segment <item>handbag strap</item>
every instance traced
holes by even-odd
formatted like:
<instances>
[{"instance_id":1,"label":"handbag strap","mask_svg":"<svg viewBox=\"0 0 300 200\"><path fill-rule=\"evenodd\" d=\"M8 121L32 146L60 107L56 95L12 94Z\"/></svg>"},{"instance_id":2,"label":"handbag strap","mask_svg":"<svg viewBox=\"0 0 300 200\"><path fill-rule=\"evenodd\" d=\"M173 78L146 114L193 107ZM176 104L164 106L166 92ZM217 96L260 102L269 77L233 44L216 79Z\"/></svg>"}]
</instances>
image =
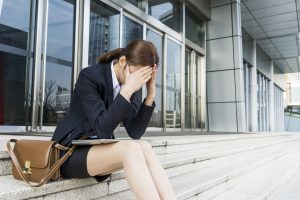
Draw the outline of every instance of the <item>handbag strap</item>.
<instances>
[{"instance_id":1,"label":"handbag strap","mask_svg":"<svg viewBox=\"0 0 300 200\"><path fill-rule=\"evenodd\" d=\"M49 170L47 171L45 175L39 183L34 184L30 183L24 174L23 175L22 169L16 156L12 149L11 145L9 144L12 142L14 143L18 140L14 139L10 139L7 143L7 146L8 152L12 160L18 173L22 179L26 182L32 187L37 187L42 185L46 183L46 182L59 168L67 159L70 155L71 156L76 147L76 145L72 145L72 147L71 148L65 147L59 144L58 143L54 145L57 149L58 148L62 150L66 150L69 149L65 154L65 155L58 160L57 161L57 162L53 164ZM85 139L86 137L87 136L83 136L79 139Z\"/></svg>"}]
</instances>

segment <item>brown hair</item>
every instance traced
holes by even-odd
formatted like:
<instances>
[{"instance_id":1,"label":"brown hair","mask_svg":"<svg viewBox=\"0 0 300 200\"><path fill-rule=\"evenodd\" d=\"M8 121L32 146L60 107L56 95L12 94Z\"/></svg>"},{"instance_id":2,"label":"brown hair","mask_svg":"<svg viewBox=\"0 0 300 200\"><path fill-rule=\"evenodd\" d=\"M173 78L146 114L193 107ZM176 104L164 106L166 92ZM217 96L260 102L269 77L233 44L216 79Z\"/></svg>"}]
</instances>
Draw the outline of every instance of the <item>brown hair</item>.
<instances>
[{"instance_id":1,"label":"brown hair","mask_svg":"<svg viewBox=\"0 0 300 200\"><path fill-rule=\"evenodd\" d=\"M156 48L152 42L143 40L140 39L139 39L131 41L125 48L118 48L114 50L108 52L98 57L97 62L100 64L105 64L110 62L114 60L114 59L118 59L122 56L124 55L128 64L131 65L138 66L136 65L147 66L154 66L154 64L159 64L159 57Z\"/></svg>"}]
</instances>

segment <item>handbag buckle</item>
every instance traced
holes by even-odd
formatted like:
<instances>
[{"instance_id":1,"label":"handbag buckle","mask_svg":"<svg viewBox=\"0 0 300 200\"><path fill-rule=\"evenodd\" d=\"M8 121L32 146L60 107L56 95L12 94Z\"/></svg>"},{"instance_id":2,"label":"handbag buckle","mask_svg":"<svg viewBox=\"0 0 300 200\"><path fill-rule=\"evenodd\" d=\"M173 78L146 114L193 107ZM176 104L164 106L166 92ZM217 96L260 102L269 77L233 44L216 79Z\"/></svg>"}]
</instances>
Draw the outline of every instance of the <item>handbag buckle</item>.
<instances>
[{"instance_id":1,"label":"handbag buckle","mask_svg":"<svg viewBox=\"0 0 300 200\"><path fill-rule=\"evenodd\" d=\"M25 166L23 170L23 173L26 174L32 174L32 172L30 166L31 165L30 161L25 160L27 161L25 161Z\"/></svg>"}]
</instances>

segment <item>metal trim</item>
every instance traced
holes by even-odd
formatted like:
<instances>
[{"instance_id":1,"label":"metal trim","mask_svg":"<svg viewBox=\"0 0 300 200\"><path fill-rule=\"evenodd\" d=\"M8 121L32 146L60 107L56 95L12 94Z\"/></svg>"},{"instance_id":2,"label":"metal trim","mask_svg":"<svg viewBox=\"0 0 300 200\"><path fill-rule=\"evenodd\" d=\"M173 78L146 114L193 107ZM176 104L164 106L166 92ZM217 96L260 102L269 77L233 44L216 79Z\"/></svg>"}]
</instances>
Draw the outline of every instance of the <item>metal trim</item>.
<instances>
[{"instance_id":1,"label":"metal trim","mask_svg":"<svg viewBox=\"0 0 300 200\"><path fill-rule=\"evenodd\" d=\"M82 50L81 55L81 68L80 70L88 66L88 58L89 50L88 52L89 46L89 27L90 21L89 23L90 11L90 0L85 0L83 6L83 12L82 33L82 46L80 49Z\"/></svg>"},{"instance_id":2,"label":"metal trim","mask_svg":"<svg viewBox=\"0 0 300 200\"><path fill-rule=\"evenodd\" d=\"M43 35L43 39L42 44L43 42L42 53L42 59L41 72L42 78L40 82L40 85L42 89L41 94L40 103L41 107L40 107L39 126L39 130L42 130L43 120L43 113L44 109L43 109L45 94L46 69L47 51L47 38L48 24L49 0L45 0L47 1L44 1L43 14L44 12L44 18L43 22L44 26Z\"/></svg>"},{"instance_id":3,"label":"metal trim","mask_svg":"<svg viewBox=\"0 0 300 200\"><path fill-rule=\"evenodd\" d=\"M146 32L148 29L161 36L162 38L164 34L162 32L155 28L150 25L149 25L145 23L146 25Z\"/></svg>"},{"instance_id":4,"label":"metal trim","mask_svg":"<svg viewBox=\"0 0 300 200\"><path fill-rule=\"evenodd\" d=\"M29 50L22 49L15 47L4 44L1 44L0 42L0 51L2 51L8 53L14 54L22 56L33 56L33 53L29 52L27 51Z\"/></svg>"},{"instance_id":5,"label":"metal trim","mask_svg":"<svg viewBox=\"0 0 300 200\"><path fill-rule=\"evenodd\" d=\"M122 9L122 7L121 7L116 3L109 0L98 0L101 2L113 8L114 9L118 10L120 13Z\"/></svg>"},{"instance_id":6,"label":"metal trim","mask_svg":"<svg viewBox=\"0 0 300 200\"><path fill-rule=\"evenodd\" d=\"M30 109L28 105L29 103L30 105L29 100L31 99L32 93L29 92L30 88L30 78L33 72L34 71L30 70L33 64L33 60L32 62L33 56L33 52L34 50L32 44L34 38L32 37L34 33L32 32L34 26L35 28L35 15L36 1L32 1L32 0L30 2L30 13L29 28L29 32L27 40L27 48L26 55L27 53L26 62L26 68L25 87L25 131L29 131L29 120L32 120L30 119L29 118Z\"/></svg>"},{"instance_id":7,"label":"metal trim","mask_svg":"<svg viewBox=\"0 0 300 200\"><path fill-rule=\"evenodd\" d=\"M80 54L81 50L80 46L81 47L80 43L82 36L82 26L83 12L82 7L83 9L83 1L76 1L75 6L75 23L74 32L75 30L74 36L74 40L73 38L74 43L73 60L72 79L71 92L72 94L73 89L74 89L77 78L78 74L79 75L81 59Z\"/></svg>"},{"instance_id":8,"label":"metal trim","mask_svg":"<svg viewBox=\"0 0 300 200\"><path fill-rule=\"evenodd\" d=\"M182 26L181 24L182 34L183 40L181 46L180 44L181 52L181 106L181 129L183 132L185 125L185 87L185 38L185 31L186 33L185 24L185 14L186 8L184 3L181 3L180 6L182 11L181 15L182 19Z\"/></svg>"},{"instance_id":9,"label":"metal trim","mask_svg":"<svg viewBox=\"0 0 300 200\"><path fill-rule=\"evenodd\" d=\"M130 19L139 24L143 26L145 24L147 24L145 22L134 16L130 15L127 11L123 11L123 16L124 16Z\"/></svg>"},{"instance_id":10,"label":"metal trim","mask_svg":"<svg viewBox=\"0 0 300 200\"><path fill-rule=\"evenodd\" d=\"M167 60L166 55L167 57L167 39L168 39L166 34L164 34L163 39L162 52L163 62L162 80L163 88L162 86L163 92L162 97L162 111L163 117L162 115L163 121L163 132L166 132L166 87L166 82Z\"/></svg>"},{"instance_id":11,"label":"metal trim","mask_svg":"<svg viewBox=\"0 0 300 200\"><path fill-rule=\"evenodd\" d=\"M201 56L205 56L206 55L205 50L205 49L197 45L186 38L185 39L185 44L189 47L197 51Z\"/></svg>"},{"instance_id":12,"label":"metal trim","mask_svg":"<svg viewBox=\"0 0 300 200\"><path fill-rule=\"evenodd\" d=\"M183 39L182 35L164 24L155 18L147 14L143 11L130 3L124 0L110 0L114 3L122 7L124 10L125 11L134 16L140 20L146 23L155 27L159 30L167 33L173 37L180 41L184 40Z\"/></svg>"},{"instance_id":13,"label":"metal trim","mask_svg":"<svg viewBox=\"0 0 300 200\"><path fill-rule=\"evenodd\" d=\"M31 127L31 131L35 130L36 131L37 130L38 120L38 111L39 107L38 103L40 88L40 73L41 59L42 51L43 21L43 0L38 0L37 5L36 13L37 13L36 17L35 38L34 53L35 51L34 63L33 68L32 85L33 83L32 90L32 116Z\"/></svg>"},{"instance_id":14,"label":"metal trim","mask_svg":"<svg viewBox=\"0 0 300 200\"><path fill-rule=\"evenodd\" d=\"M123 45L123 22L124 18L123 20L124 11L123 13L123 8L121 8L120 13L120 25L119 29L120 27L119 33L120 31L119 40L119 46L122 47Z\"/></svg>"}]
</instances>

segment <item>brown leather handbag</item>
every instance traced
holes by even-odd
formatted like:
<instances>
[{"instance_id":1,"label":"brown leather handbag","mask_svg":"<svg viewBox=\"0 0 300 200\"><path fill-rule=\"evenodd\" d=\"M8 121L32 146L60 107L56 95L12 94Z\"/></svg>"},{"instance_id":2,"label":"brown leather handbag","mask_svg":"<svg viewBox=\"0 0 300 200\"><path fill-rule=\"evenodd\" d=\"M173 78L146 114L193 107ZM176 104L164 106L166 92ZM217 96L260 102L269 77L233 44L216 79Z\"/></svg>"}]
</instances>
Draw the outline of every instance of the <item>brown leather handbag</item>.
<instances>
[{"instance_id":1,"label":"brown leather handbag","mask_svg":"<svg viewBox=\"0 0 300 200\"><path fill-rule=\"evenodd\" d=\"M60 167L67 159L72 154L76 147L76 144L69 148L59 144L55 141L35 140L19 139L21 140L14 139L10 139L7 143L8 152L12 160L12 174L14 178L18 180L22 180L26 182L33 187L37 187L49 182L50 180L54 181L60 179ZM60 158L60 150L69 150L64 156ZM79 139L86 139L85 135ZM12 148L10 143L14 143L14 147ZM33 182L37 184L29 183Z\"/></svg>"}]
</instances>

